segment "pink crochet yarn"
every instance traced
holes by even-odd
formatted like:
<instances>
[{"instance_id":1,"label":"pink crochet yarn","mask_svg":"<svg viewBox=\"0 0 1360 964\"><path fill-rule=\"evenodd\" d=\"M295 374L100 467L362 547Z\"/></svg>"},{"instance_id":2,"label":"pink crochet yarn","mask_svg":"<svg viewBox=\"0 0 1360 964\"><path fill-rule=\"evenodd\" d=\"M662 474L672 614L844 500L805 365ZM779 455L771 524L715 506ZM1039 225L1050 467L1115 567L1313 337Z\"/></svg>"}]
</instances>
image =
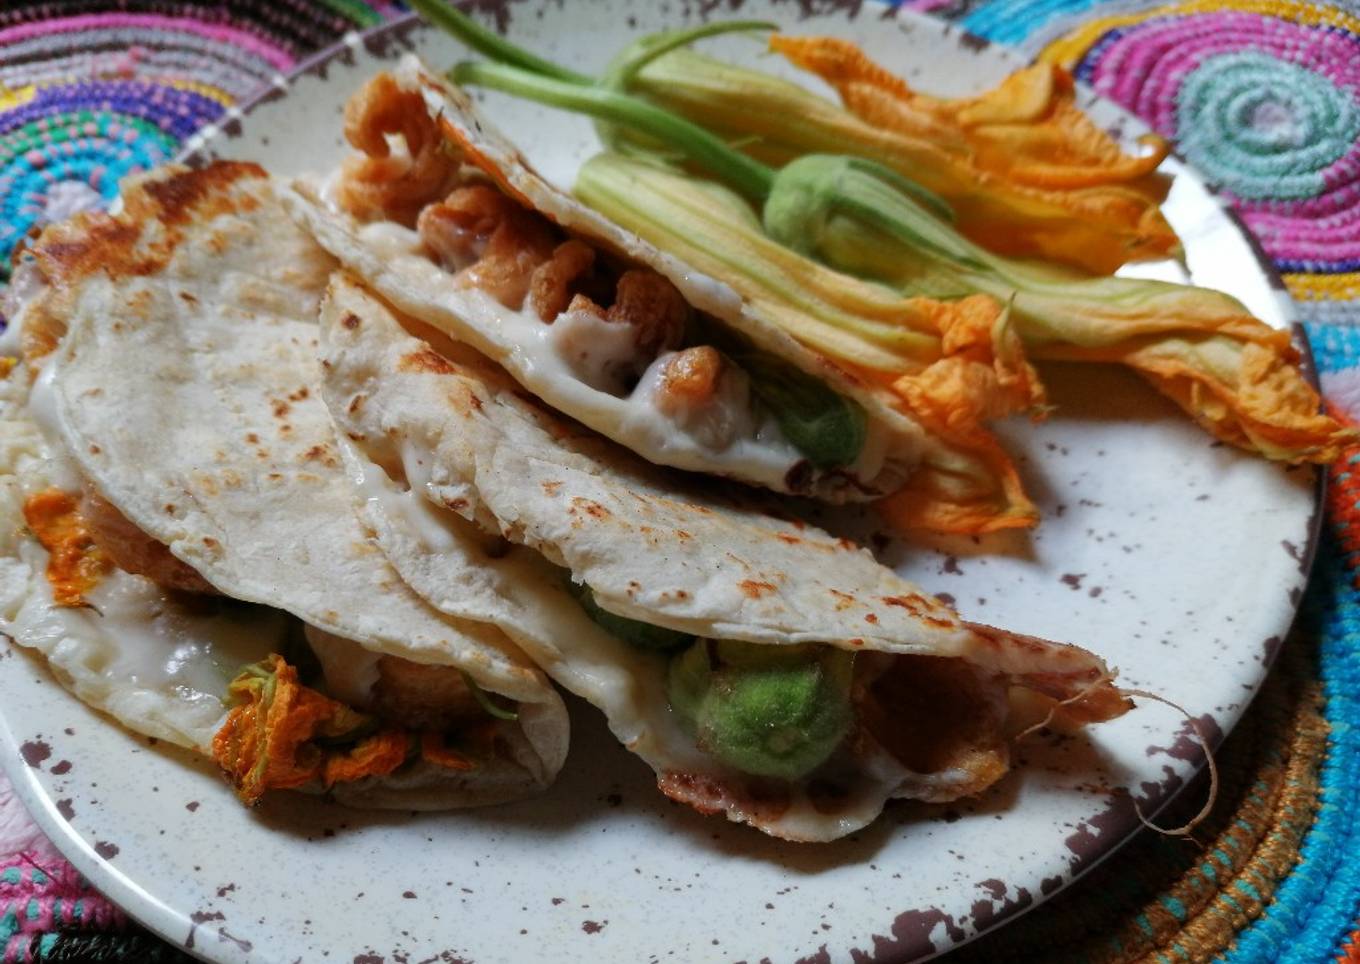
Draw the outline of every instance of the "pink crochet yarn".
<instances>
[{"instance_id":1,"label":"pink crochet yarn","mask_svg":"<svg viewBox=\"0 0 1360 964\"><path fill-rule=\"evenodd\" d=\"M6 777L0 773L0 963L13 964L30 961L36 935L51 935L59 929L116 930L126 926L126 917L117 907L93 890L32 823Z\"/></svg>"}]
</instances>

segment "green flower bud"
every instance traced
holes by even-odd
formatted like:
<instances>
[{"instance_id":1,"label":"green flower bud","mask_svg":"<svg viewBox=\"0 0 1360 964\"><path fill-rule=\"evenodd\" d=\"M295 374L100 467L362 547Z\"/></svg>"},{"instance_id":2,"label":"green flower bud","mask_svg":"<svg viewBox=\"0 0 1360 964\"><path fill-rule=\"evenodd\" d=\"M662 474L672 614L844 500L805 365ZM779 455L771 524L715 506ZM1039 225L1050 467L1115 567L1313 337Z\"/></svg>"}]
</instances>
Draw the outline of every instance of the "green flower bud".
<instances>
[{"instance_id":1,"label":"green flower bud","mask_svg":"<svg viewBox=\"0 0 1360 964\"><path fill-rule=\"evenodd\" d=\"M772 646L730 641L700 640L672 660L668 676L668 694L674 710L705 751L729 766L747 773L790 780L805 775L825 761L842 741L854 718L849 694L854 655L828 646Z\"/></svg>"},{"instance_id":2,"label":"green flower bud","mask_svg":"<svg viewBox=\"0 0 1360 964\"><path fill-rule=\"evenodd\" d=\"M969 292L954 274L960 269L980 268L971 245L948 225L949 208L937 197L878 162L847 156L809 155L790 162L777 173L762 211L763 225L771 238L801 253L846 272L900 282L909 279L918 292L925 288L938 297L960 296Z\"/></svg>"}]
</instances>

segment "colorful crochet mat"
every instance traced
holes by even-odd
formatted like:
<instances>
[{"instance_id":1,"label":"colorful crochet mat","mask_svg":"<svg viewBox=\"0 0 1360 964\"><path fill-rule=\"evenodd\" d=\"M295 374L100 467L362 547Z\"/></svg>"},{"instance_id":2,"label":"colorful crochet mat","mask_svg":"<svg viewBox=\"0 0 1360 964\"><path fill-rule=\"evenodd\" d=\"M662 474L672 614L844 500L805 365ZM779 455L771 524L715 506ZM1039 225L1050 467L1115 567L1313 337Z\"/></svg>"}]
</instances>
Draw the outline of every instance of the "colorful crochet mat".
<instances>
[{"instance_id":1,"label":"colorful crochet mat","mask_svg":"<svg viewBox=\"0 0 1360 964\"><path fill-rule=\"evenodd\" d=\"M1143 839L1049 904L949 957L955 961L1201 961L1360 962L1360 822L1360 470L1360 450L1332 467L1327 530L1300 623L1269 682L1220 754L1222 785L1215 813L1192 840ZM1284 0L1194 0L1172 4L1113 0L905 0L908 6L956 21L974 34L1068 66L1084 81L1146 119L1217 185L1274 260L1305 320L1330 405L1360 418L1360 17L1341 8ZM154 0L9 2L0 5L0 284L11 248L33 225L113 195L123 174L167 160L189 134L321 46L394 13L392 6L348 0L239 0L230 4ZM84 883L32 829L0 783L0 944L4 961L171 961L185 958L140 930Z\"/></svg>"}]
</instances>

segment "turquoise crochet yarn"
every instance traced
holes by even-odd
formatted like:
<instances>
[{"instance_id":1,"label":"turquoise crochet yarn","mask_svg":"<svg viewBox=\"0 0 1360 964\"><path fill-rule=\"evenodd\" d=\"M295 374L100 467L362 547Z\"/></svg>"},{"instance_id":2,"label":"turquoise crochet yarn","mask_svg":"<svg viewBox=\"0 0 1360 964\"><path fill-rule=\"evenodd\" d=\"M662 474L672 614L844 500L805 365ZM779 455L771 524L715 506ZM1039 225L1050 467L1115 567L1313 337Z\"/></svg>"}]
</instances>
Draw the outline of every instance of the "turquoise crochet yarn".
<instances>
[{"instance_id":1,"label":"turquoise crochet yarn","mask_svg":"<svg viewBox=\"0 0 1360 964\"><path fill-rule=\"evenodd\" d=\"M1180 151L1213 181L1241 198L1295 200L1316 196L1326 188L1323 170L1346 155L1360 138L1360 109L1352 93L1318 73L1252 50L1207 57L1183 79L1177 95L1176 138Z\"/></svg>"}]
</instances>

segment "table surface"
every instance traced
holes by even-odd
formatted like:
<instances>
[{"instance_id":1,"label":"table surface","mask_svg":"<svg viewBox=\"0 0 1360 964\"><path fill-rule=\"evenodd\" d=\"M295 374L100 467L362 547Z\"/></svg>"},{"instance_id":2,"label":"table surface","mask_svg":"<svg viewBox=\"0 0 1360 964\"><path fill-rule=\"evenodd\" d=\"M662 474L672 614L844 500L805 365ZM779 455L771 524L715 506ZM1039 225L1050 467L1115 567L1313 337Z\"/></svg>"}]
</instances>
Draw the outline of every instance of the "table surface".
<instances>
[{"instance_id":1,"label":"table surface","mask_svg":"<svg viewBox=\"0 0 1360 964\"><path fill-rule=\"evenodd\" d=\"M1327 522L1311 590L1273 676L1219 755L1223 781L1215 813L1190 842L1147 836L1069 892L993 935L950 955L956 961L1094 960L1360 961L1351 944L1360 898L1357 790L1360 594L1354 569L1360 546L1360 478L1348 472L1359 450L1330 467ZM1064 63L1083 81L1143 117L1219 185L1283 277L1309 335L1329 405L1360 417L1360 19L1353 10L1286 0L1156 3L1133 0L916 0L907 6L955 21L983 39L1017 45L1025 55ZM400 12L395 6L348 0L250 0L223 5L176 2L63 0L42 3L8 2L0 10L0 261L31 226L112 196L123 174L168 160L185 139L315 50ZM180 960L183 955L146 934L82 881L33 829L0 780L0 960Z\"/></svg>"}]
</instances>

